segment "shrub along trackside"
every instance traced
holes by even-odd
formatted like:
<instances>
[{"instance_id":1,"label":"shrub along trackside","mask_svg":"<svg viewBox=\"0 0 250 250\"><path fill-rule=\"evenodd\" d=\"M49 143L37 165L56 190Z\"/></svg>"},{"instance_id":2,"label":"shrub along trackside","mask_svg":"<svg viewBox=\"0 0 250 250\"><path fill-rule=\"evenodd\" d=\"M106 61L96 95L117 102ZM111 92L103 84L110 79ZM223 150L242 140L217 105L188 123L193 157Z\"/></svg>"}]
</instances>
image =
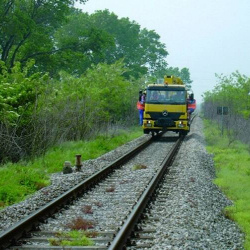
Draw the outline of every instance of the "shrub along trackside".
<instances>
[{"instance_id":1,"label":"shrub along trackside","mask_svg":"<svg viewBox=\"0 0 250 250\"><path fill-rule=\"evenodd\" d=\"M121 129L117 135L99 135L96 139L89 141L66 142L52 148L42 157L37 158L32 161L6 164L0 167L0 207L4 207L18 202L24 199L29 195L46 186L49 184L49 174L62 171L64 161L70 161L74 163L76 154L82 154L82 160L86 160L95 158L133 139L142 135L140 128L136 127L126 131Z\"/></svg>"},{"instance_id":2,"label":"shrub along trackside","mask_svg":"<svg viewBox=\"0 0 250 250\"><path fill-rule=\"evenodd\" d=\"M230 199L234 202L234 205L226 208L224 212L227 217L237 222L242 230L245 234L245 249L250 249L250 175L250 159L249 146L243 144L238 141L233 142L226 136L221 136L221 131L216 128L216 124L211 125L211 121L205 121L205 133L207 144L207 150L214 155L217 177L214 181L216 185L218 185L227 196Z\"/></svg>"},{"instance_id":3,"label":"shrub along trackside","mask_svg":"<svg viewBox=\"0 0 250 250\"><path fill-rule=\"evenodd\" d=\"M46 74L32 74L30 77L27 72L32 70L34 62L29 62L24 70L18 63L9 74L4 64L0 62L0 68L4 73L0 77L0 163L5 163L9 161L16 162L25 158L35 157L44 154L48 149L60 143L67 141L77 141L92 138L102 131L106 131L111 124L121 124L125 126L127 122L131 127L131 120L136 124L137 112L135 105L139 89L140 81L128 81L122 75L126 69L121 61L111 65L103 64L99 64L88 69L85 74L80 77L74 77L62 71L60 81L53 79L49 79Z\"/></svg>"}]
</instances>

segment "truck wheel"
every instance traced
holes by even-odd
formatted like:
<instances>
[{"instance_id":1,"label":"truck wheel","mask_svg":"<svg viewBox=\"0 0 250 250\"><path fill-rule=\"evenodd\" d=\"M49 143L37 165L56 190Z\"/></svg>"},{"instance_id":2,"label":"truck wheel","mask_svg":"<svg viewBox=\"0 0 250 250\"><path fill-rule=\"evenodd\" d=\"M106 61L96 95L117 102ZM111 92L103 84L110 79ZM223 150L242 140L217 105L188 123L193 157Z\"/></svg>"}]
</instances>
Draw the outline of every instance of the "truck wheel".
<instances>
[{"instance_id":1,"label":"truck wheel","mask_svg":"<svg viewBox=\"0 0 250 250\"><path fill-rule=\"evenodd\" d=\"M188 131L180 131L179 133L179 137L187 135Z\"/></svg>"}]
</instances>

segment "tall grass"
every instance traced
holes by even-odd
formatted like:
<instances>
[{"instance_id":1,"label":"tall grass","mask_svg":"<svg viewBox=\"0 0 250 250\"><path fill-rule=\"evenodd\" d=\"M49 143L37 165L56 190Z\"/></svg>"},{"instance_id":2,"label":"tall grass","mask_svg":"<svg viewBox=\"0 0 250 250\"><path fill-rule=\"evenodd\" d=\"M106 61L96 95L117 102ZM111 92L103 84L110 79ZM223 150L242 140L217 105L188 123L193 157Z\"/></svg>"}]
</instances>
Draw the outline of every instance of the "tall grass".
<instances>
[{"instance_id":1,"label":"tall grass","mask_svg":"<svg viewBox=\"0 0 250 250\"><path fill-rule=\"evenodd\" d=\"M230 142L229 138L220 135L220 131L217 129L215 124L211 127L211 121L204 121L205 127L204 131L207 143L207 149L210 153L214 154L214 158L216 169L217 178L213 182L222 189L229 199L233 201L235 205L225 208L225 215L237 222L242 230L245 234L245 249L250 249L250 158L249 147L238 141Z\"/></svg>"},{"instance_id":2,"label":"tall grass","mask_svg":"<svg viewBox=\"0 0 250 250\"><path fill-rule=\"evenodd\" d=\"M75 162L75 154L82 154L82 160L94 159L107 152L133 139L142 135L141 128L136 127L129 130L120 130L118 134L114 135L99 135L96 139L89 141L78 141L74 142L72 141L63 143L59 145L49 149L47 153L43 156L26 162L19 162L14 164L10 163L0 166L0 207L4 207L21 201L29 195L50 184L49 178L50 174L62 171L64 162L67 161Z\"/></svg>"}]
</instances>

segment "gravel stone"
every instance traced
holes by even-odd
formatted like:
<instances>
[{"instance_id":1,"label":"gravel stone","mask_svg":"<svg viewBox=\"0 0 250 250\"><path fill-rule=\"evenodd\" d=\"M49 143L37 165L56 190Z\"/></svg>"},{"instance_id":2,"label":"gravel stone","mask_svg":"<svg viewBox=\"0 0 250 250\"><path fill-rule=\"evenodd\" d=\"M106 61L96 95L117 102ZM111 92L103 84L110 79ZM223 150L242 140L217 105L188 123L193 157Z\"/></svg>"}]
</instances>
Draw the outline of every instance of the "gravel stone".
<instances>
[{"instance_id":1,"label":"gravel stone","mask_svg":"<svg viewBox=\"0 0 250 250\"><path fill-rule=\"evenodd\" d=\"M140 226L145 229L148 228L156 230L153 241L147 241L151 246L143 249L202 249L218 249L222 250L237 249L244 249L243 244L244 236L235 222L232 221L225 217L223 213L224 207L234 205L213 182L216 176L213 159L213 155L207 153L205 146L206 146L203 133L203 124L200 117L196 117L191 127L191 131L186 137L182 145L174 163L170 168L169 173L159 191L161 195L152 206L149 215L159 217L159 221L143 220ZM166 199L161 198L165 192ZM129 249L139 249L132 247ZM141 244L145 242L140 240ZM158 205L160 200L161 206Z\"/></svg>"}]
</instances>

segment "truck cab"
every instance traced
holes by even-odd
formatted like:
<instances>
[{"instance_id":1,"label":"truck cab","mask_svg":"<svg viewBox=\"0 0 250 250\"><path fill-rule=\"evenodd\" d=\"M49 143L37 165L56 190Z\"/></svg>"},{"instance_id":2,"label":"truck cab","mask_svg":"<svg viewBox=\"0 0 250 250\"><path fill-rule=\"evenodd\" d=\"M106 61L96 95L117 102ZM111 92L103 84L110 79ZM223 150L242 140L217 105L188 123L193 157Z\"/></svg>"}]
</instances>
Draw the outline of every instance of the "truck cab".
<instances>
[{"instance_id":1,"label":"truck cab","mask_svg":"<svg viewBox=\"0 0 250 250\"><path fill-rule=\"evenodd\" d=\"M153 133L152 135L156 134L161 131L173 131L180 134L184 135L188 133L190 129L189 122L189 116L187 106L187 92L186 88L181 79L173 76L166 76L163 83L151 84L147 85L145 108L144 113L143 126L143 130L145 134Z\"/></svg>"}]
</instances>

